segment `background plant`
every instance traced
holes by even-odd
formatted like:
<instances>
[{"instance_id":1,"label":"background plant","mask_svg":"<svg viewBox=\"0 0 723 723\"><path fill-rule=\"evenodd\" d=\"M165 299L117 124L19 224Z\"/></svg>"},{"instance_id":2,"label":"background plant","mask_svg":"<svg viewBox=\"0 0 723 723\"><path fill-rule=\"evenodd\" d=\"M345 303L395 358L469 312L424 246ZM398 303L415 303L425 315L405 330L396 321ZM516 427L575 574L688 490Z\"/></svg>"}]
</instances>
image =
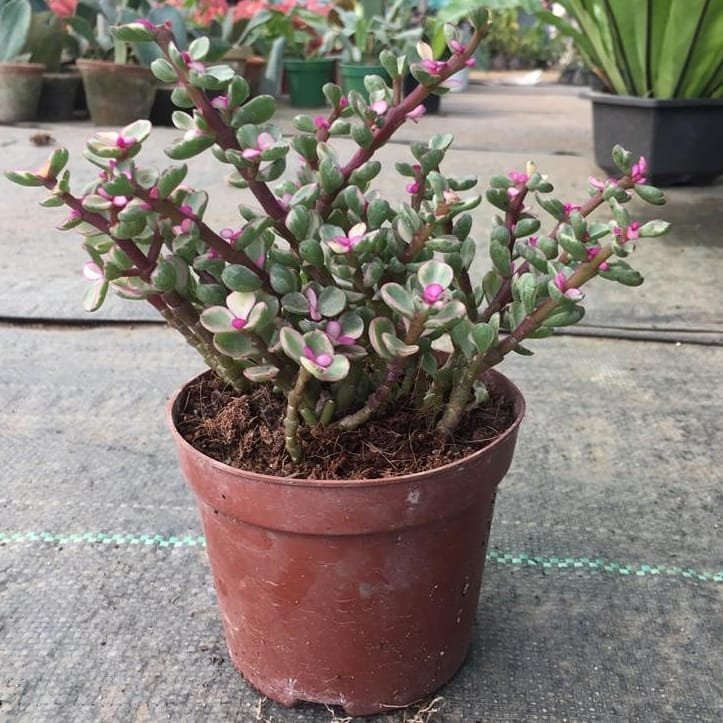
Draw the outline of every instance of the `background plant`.
<instances>
[{"instance_id":1,"label":"background plant","mask_svg":"<svg viewBox=\"0 0 723 723\"><path fill-rule=\"evenodd\" d=\"M721 39L723 35L723 2L714 0L557 0L567 13L570 20L558 17L548 10L539 11L541 19L551 24L571 39L593 72L597 74L607 89L621 95L657 98L723 98L723 58L721 52Z\"/></svg>"},{"instance_id":2,"label":"background plant","mask_svg":"<svg viewBox=\"0 0 723 723\"><path fill-rule=\"evenodd\" d=\"M636 239L660 235L668 224L633 220L625 206L634 193L655 205L664 202L661 192L645 183L646 164L618 147L614 154L622 178L590 181L590 196L579 205L553 197L553 185L532 165L492 178L485 198L499 210L490 235L491 268L480 281L468 274L477 250L469 212L482 201L473 191L477 178L448 176L440 169L453 138L443 133L411 146L411 161L395 164L406 185L407 200L393 205L373 187L382 165L374 156L398 128L422 115L421 101L451 75L466 66L485 32L487 13L481 10L471 18L475 33L469 45L461 44L454 26L447 29L450 60L430 59L431 49L420 49L425 60L410 67L420 86L402 100L401 86L408 62L387 52L380 59L393 81L389 87L377 76L367 76L368 103L355 91L344 97L336 84L324 87L330 110L323 116L296 116L296 134L287 140L271 121L276 105L269 95L249 99L248 85L228 68L203 63L209 40L195 40L187 54L178 50L168 29L136 23L116 31L127 41L156 39L164 54L151 67L162 82L178 81L173 100L190 112L175 112L174 122L184 135L166 150L171 159L181 161L208 149L230 171L229 182L252 193L261 208L240 205L240 219L217 231L204 221L208 195L185 185L186 164L174 165L161 172L140 166L136 159L152 128L142 120L116 133L100 133L87 144L88 157L101 168L99 177L76 196L66 169L67 151L58 148L40 171L7 173L10 180L50 190L45 206L68 206L72 211L60 228L79 230L91 259L84 270L91 281L86 308L98 309L110 287L125 297L147 300L203 357L211 368L241 393L270 383L286 396L286 448L294 461L301 460L298 425L333 425L342 430L354 429L402 404L435 422L440 439L453 435L464 415L486 401L481 375L511 352L530 354L524 340L550 336L556 327L577 323L584 314L582 286L595 276L630 286L643 279L625 260ZM598 223L588 218L601 205L611 209L613 221ZM334 140L352 139L353 153L343 160ZM286 173L289 150L304 160L295 174ZM221 96L210 102L205 90L223 91ZM544 232L541 217L552 217Z\"/></svg>"}]
</instances>

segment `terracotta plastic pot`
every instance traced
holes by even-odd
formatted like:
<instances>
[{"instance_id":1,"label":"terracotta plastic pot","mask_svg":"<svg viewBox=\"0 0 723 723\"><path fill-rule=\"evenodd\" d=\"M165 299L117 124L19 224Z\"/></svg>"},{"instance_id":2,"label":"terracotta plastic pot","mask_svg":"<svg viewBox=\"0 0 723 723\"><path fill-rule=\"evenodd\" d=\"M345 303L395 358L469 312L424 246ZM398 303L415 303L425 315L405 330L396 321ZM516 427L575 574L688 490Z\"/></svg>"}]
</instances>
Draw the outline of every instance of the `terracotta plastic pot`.
<instances>
[{"instance_id":1,"label":"terracotta plastic pot","mask_svg":"<svg viewBox=\"0 0 723 723\"><path fill-rule=\"evenodd\" d=\"M75 62L82 76L86 99L92 121L97 125L124 126L138 119L148 119L156 91L156 80L148 68L134 65L120 64L106 61L82 59Z\"/></svg>"},{"instance_id":2,"label":"terracotta plastic pot","mask_svg":"<svg viewBox=\"0 0 723 723\"><path fill-rule=\"evenodd\" d=\"M241 471L199 453L177 432L175 420L186 394L184 386L169 405L169 420L184 473L197 498L229 650L235 666L263 694L287 706L303 701L342 705L349 715L366 715L408 705L432 693L452 677L464 661L471 640L496 490L511 461L525 402L517 388L502 375L492 372L485 380L513 405L515 420L491 445L460 461L423 473L384 479L331 481L279 478Z\"/></svg>"},{"instance_id":3,"label":"terracotta plastic pot","mask_svg":"<svg viewBox=\"0 0 723 723\"><path fill-rule=\"evenodd\" d=\"M38 63L0 63L0 123L10 123L30 121L36 118L42 85L42 76L45 70L45 66Z\"/></svg>"}]
</instances>

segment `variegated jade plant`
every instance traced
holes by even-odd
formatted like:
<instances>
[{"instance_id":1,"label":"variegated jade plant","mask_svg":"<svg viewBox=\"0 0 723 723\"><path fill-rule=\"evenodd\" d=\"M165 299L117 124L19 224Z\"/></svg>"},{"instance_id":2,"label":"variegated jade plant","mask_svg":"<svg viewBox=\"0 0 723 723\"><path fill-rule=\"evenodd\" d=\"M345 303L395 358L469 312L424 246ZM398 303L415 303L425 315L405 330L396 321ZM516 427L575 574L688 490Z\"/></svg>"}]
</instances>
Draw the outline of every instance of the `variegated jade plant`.
<instances>
[{"instance_id":1,"label":"variegated jade plant","mask_svg":"<svg viewBox=\"0 0 723 723\"><path fill-rule=\"evenodd\" d=\"M373 157L398 128L422 114L421 100L469 62L487 23L483 10L473 17L474 39L464 46L451 26L446 29L450 60L435 60L421 47L422 62L410 68L420 87L402 100L401 84L408 62L387 52L380 58L393 80L390 88L380 77L368 77L369 103L353 91L347 99L333 83L324 88L330 107L324 116L296 116L296 135L287 139L271 121L276 105L270 96L249 97L248 84L226 67L205 65L206 39L195 40L187 53L178 51L168 28L136 23L115 31L124 41L156 40L164 55L152 65L159 80L178 82L173 101L190 112L175 112L174 122L185 134L166 151L172 160L183 160L208 149L231 174L231 183L251 191L260 208L240 207L241 219L218 231L204 221L208 195L183 185L187 166L175 164L162 172L140 166L136 160L152 128L139 120L118 133L99 133L87 144L88 157L101 168L98 178L79 194L71 192L65 149L58 149L39 171L7 173L13 181L50 190L45 206L67 205L72 211L61 227L80 231L91 259L84 268L91 285L86 306L97 309L110 287L123 296L147 300L199 352L212 370L242 393L259 384L272 384L286 397L285 444L293 461L303 458L298 432L300 424L354 429L402 404L434 416L440 438L453 435L465 413L486 400L481 375L511 352L530 353L521 345L527 339L551 336L555 327L577 323L584 314L582 287L594 277L633 286L643 280L624 260L636 239L664 234L667 223L633 221L625 207L633 193L654 204L664 203L661 192L645 183L645 162L616 147L614 154L621 178L591 181L589 198L578 206L555 199L551 183L533 167L492 178L485 198L498 209L489 244L492 267L480 281L469 274L477 248L469 212L481 202L471 191L477 179L448 177L440 169L453 138L444 134L411 146L413 162L396 164L396 172L406 178L407 199L397 205L381 197L373 185L383 166ZM352 138L354 152L343 160L331 141ZM587 219L599 207L609 207L615 220L595 223ZM287 173L287 153L292 149L302 160L299 170ZM206 96L208 89L222 92L212 101ZM549 229L543 232L541 216L548 216Z\"/></svg>"}]
</instances>

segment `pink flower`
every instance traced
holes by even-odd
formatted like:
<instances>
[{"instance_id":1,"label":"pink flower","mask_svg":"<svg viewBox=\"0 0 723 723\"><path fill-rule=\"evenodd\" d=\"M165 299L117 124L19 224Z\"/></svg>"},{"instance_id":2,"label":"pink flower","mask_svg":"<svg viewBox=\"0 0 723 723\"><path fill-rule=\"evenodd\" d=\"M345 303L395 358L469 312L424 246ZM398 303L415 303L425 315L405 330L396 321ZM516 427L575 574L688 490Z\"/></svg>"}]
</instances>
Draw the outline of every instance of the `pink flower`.
<instances>
[{"instance_id":1,"label":"pink flower","mask_svg":"<svg viewBox=\"0 0 723 723\"><path fill-rule=\"evenodd\" d=\"M309 315L312 321L319 321L322 319L318 306L318 298L314 289L309 285L303 292L303 293L307 300L309 305Z\"/></svg>"},{"instance_id":2,"label":"pink flower","mask_svg":"<svg viewBox=\"0 0 723 723\"><path fill-rule=\"evenodd\" d=\"M564 203L563 206L565 216L569 217L573 211L577 211L582 207L578 204L568 203Z\"/></svg>"},{"instance_id":3,"label":"pink flower","mask_svg":"<svg viewBox=\"0 0 723 723\"><path fill-rule=\"evenodd\" d=\"M339 101L338 107L341 109L348 107L349 103L348 99L346 96L342 96Z\"/></svg>"},{"instance_id":4,"label":"pink flower","mask_svg":"<svg viewBox=\"0 0 723 723\"><path fill-rule=\"evenodd\" d=\"M335 320L329 320L325 328L325 331L331 342L336 345L354 345L356 342L356 338L344 334L341 323Z\"/></svg>"},{"instance_id":5,"label":"pink flower","mask_svg":"<svg viewBox=\"0 0 723 723\"><path fill-rule=\"evenodd\" d=\"M314 352L309 346L304 346L303 353L306 358L314 362L324 368L328 368L331 364L333 360L333 356L327 353L321 353L317 355Z\"/></svg>"},{"instance_id":6,"label":"pink flower","mask_svg":"<svg viewBox=\"0 0 723 723\"><path fill-rule=\"evenodd\" d=\"M358 223L350 229L346 235L337 235L331 240L327 242L332 251L342 254L349 253L363 238L367 230L365 223Z\"/></svg>"},{"instance_id":7,"label":"pink flower","mask_svg":"<svg viewBox=\"0 0 723 723\"><path fill-rule=\"evenodd\" d=\"M507 174L510 179L515 183L519 185L525 185L529 179L528 174L516 171L512 171Z\"/></svg>"},{"instance_id":8,"label":"pink flower","mask_svg":"<svg viewBox=\"0 0 723 723\"><path fill-rule=\"evenodd\" d=\"M255 160L259 158L263 152L274 145L275 140L271 134L264 131L259 134L257 138L257 143L256 147L248 148L242 151L242 156L248 160Z\"/></svg>"},{"instance_id":9,"label":"pink flower","mask_svg":"<svg viewBox=\"0 0 723 723\"><path fill-rule=\"evenodd\" d=\"M447 67L447 62L434 59L433 51L430 45L424 42L417 42L417 52L421 59L420 67L431 75L438 75L444 71Z\"/></svg>"},{"instance_id":10,"label":"pink flower","mask_svg":"<svg viewBox=\"0 0 723 723\"><path fill-rule=\"evenodd\" d=\"M554 285L562 292L564 296L572 300L581 300L584 295L578 288L567 288L567 280L564 271L560 271L555 274L553 281Z\"/></svg>"},{"instance_id":11,"label":"pink flower","mask_svg":"<svg viewBox=\"0 0 723 723\"><path fill-rule=\"evenodd\" d=\"M420 185L417 181L407 184L405 188L408 193L412 194L416 194L418 193L420 189Z\"/></svg>"},{"instance_id":12,"label":"pink flower","mask_svg":"<svg viewBox=\"0 0 723 723\"><path fill-rule=\"evenodd\" d=\"M637 184L645 184L647 179L646 176L648 169L647 159L642 155L638 160L639 161L632 166L631 175L632 181Z\"/></svg>"},{"instance_id":13,"label":"pink flower","mask_svg":"<svg viewBox=\"0 0 723 723\"><path fill-rule=\"evenodd\" d=\"M533 235L528 238L528 242L530 246L535 247L537 247L538 243L538 237L535 235Z\"/></svg>"},{"instance_id":14,"label":"pink flower","mask_svg":"<svg viewBox=\"0 0 723 723\"><path fill-rule=\"evenodd\" d=\"M640 233L641 223L637 221L632 221L624 230L617 226L612 229L617 238L619 243L624 245L627 241L636 240L640 238Z\"/></svg>"},{"instance_id":15,"label":"pink flower","mask_svg":"<svg viewBox=\"0 0 723 723\"><path fill-rule=\"evenodd\" d=\"M205 64L199 61L194 60L188 51L181 51L181 57L185 64L187 68L201 74L206 72L206 68Z\"/></svg>"},{"instance_id":16,"label":"pink flower","mask_svg":"<svg viewBox=\"0 0 723 723\"><path fill-rule=\"evenodd\" d=\"M453 53L462 55L466 50L466 46L454 39L449 41L448 46Z\"/></svg>"},{"instance_id":17,"label":"pink flower","mask_svg":"<svg viewBox=\"0 0 723 723\"><path fill-rule=\"evenodd\" d=\"M592 247L586 249L587 260L590 261L597 257L601 251L601 247ZM607 271L609 269L609 265L606 261L599 264L598 268L603 271Z\"/></svg>"},{"instance_id":18,"label":"pink flower","mask_svg":"<svg viewBox=\"0 0 723 723\"><path fill-rule=\"evenodd\" d=\"M421 103L405 115L405 119L411 120L416 123L426 112L425 108Z\"/></svg>"},{"instance_id":19,"label":"pink flower","mask_svg":"<svg viewBox=\"0 0 723 723\"><path fill-rule=\"evenodd\" d=\"M383 99L372 102L370 107L373 112L379 116L384 115L388 108L388 104L386 100Z\"/></svg>"},{"instance_id":20,"label":"pink flower","mask_svg":"<svg viewBox=\"0 0 723 723\"><path fill-rule=\"evenodd\" d=\"M314 119L314 124L318 130L328 130L330 127L329 121L322 116L316 116Z\"/></svg>"},{"instance_id":21,"label":"pink flower","mask_svg":"<svg viewBox=\"0 0 723 723\"><path fill-rule=\"evenodd\" d=\"M422 293L422 298L427 304L432 305L438 302L446 289L441 284L437 283L431 283L426 285Z\"/></svg>"},{"instance_id":22,"label":"pink flower","mask_svg":"<svg viewBox=\"0 0 723 723\"><path fill-rule=\"evenodd\" d=\"M228 109L228 97L224 95L219 95L221 96L217 96L211 100L211 105L218 110L223 110Z\"/></svg>"}]
</instances>

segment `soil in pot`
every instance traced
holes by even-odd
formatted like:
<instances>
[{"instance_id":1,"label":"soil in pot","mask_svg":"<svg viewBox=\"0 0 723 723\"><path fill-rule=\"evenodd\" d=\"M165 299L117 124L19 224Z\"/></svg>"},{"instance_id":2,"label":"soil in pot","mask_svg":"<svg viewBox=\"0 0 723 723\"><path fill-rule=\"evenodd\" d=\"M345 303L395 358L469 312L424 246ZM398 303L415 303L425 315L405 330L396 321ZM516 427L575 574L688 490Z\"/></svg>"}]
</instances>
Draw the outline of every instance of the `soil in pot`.
<instances>
[{"instance_id":1,"label":"soil in pot","mask_svg":"<svg viewBox=\"0 0 723 723\"><path fill-rule=\"evenodd\" d=\"M273 394L270 387L258 386L251 394L240 396L214 375L201 376L189 389L183 404L179 409L178 428L187 441L198 450L214 459L234 467L263 474L321 479L370 479L418 473L453 462L483 448L509 427L514 419L514 412L501 396L492 397L488 403L467 417L454 439L441 445L435 437L434 419L424 418L416 410L400 408L388 416L367 424L360 430L339 432L331 428L301 428L301 440L307 455L302 465L291 467L284 447L283 416L285 412L285 398Z\"/></svg>"}]
</instances>

